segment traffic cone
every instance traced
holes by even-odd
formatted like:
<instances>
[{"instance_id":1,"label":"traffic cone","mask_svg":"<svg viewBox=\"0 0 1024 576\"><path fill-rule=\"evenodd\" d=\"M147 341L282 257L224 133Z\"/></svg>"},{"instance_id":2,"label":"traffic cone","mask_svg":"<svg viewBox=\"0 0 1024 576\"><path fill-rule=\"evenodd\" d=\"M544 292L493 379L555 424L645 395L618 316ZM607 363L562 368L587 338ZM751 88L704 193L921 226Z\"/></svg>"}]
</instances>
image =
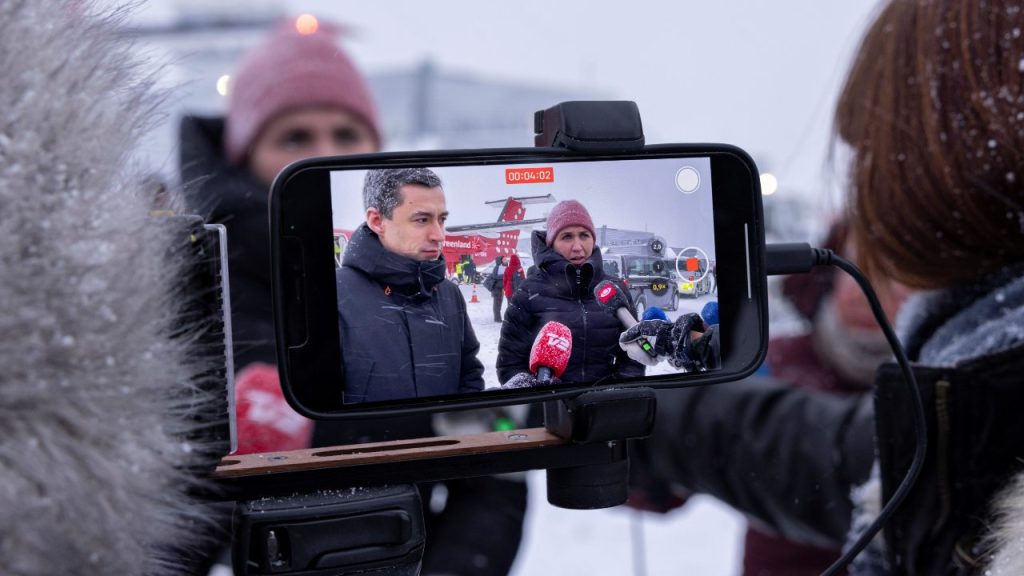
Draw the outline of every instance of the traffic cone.
<instances>
[{"instance_id":1,"label":"traffic cone","mask_svg":"<svg viewBox=\"0 0 1024 576\"><path fill-rule=\"evenodd\" d=\"M472 287L471 297L469 301L471 303L478 303L480 302L477 297L476 292L476 284L474 283L473 282Z\"/></svg>"}]
</instances>

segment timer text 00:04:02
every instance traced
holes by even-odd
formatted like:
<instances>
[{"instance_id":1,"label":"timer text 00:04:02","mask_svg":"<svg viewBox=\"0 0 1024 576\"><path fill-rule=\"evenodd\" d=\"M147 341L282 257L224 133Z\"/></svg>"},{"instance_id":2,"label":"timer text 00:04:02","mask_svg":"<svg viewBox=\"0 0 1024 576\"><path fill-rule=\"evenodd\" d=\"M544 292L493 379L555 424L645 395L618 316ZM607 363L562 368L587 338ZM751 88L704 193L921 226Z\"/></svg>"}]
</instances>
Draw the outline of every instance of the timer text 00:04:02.
<instances>
[{"instance_id":1,"label":"timer text 00:04:02","mask_svg":"<svg viewBox=\"0 0 1024 576\"><path fill-rule=\"evenodd\" d=\"M505 172L506 180L506 184L539 183L549 183L554 181L554 172L552 167L543 167L539 168L507 168Z\"/></svg>"}]
</instances>

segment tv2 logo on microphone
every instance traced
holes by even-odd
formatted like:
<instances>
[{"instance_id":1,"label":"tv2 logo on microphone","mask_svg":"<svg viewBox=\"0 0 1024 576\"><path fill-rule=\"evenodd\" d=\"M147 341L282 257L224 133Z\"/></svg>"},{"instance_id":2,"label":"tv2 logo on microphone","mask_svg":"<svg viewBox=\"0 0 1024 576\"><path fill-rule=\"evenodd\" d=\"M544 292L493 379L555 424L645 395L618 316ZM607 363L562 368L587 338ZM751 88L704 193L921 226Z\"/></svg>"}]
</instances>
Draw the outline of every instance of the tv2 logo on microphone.
<instances>
[{"instance_id":1,"label":"tv2 logo on microphone","mask_svg":"<svg viewBox=\"0 0 1024 576\"><path fill-rule=\"evenodd\" d=\"M555 334L547 334L547 345L554 347L562 352L569 351L571 345L568 339L562 336Z\"/></svg>"},{"instance_id":2,"label":"tv2 logo on microphone","mask_svg":"<svg viewBox=\"0 0 1024 576\"><path fill-rule=\"evenodd\" d=\"M602 303L606 303L616 294L616 290L613 285L608 285L598 292L598 297Z\"/></svg>"}]
</instances>

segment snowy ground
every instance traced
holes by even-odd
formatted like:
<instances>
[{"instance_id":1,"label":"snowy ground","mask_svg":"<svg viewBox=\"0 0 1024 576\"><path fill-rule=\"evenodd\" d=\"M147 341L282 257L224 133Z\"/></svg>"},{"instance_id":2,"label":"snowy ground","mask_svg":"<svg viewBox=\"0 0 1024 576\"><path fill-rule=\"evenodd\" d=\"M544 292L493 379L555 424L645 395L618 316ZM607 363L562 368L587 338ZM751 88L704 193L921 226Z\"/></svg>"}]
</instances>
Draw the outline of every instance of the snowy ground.
<instances>
[{"instance_id":1,"label":"snowy ground","mask_svg":"<svg viewBox=\"0 0 1024 576\"><path fill-rule=\"evenodd\" d=\"M713 499L699 496L691 499L686 506L664 515L637 512L624 507L590 511L565 510L549 505L546 499L544 471L528 472L530 498L523 543L512 572L513 576L526 576L557 573L561 576L648 575L699 574L703 576L732 576L739 572L740 552L746 522L740 515ZM476 290L477 303L471 303L472 287L461 285L475 332L481 344L480 358L486 368L485 379L488 387L498 385L494 370L500 326L493 321L490 293L478 286ZM673 319L684 312L698 312L712 297L705 296L697 299L681 299L678 311L665 313ZM666 365L648 373L660 373L670 370Z\"/></svg>"},{"instance_id":2,"label":"snowy ground","mask_svg":"<svg viewBox=\"0 0 1024 576\"><path fill-rule=\"evenodd\" d=\"M638 512L623 506L602 510L567 510L552 506L546 500L544 471L533 471L528 474L530 493L523 544L512 570L512 576L530 576L540 574L557 574L561 576L651 576L672 575L733 576L739 573L742 540L746 524L742 516L710 497L694 496L685 506L665 515Z\"/></svg>"}]
</instances>

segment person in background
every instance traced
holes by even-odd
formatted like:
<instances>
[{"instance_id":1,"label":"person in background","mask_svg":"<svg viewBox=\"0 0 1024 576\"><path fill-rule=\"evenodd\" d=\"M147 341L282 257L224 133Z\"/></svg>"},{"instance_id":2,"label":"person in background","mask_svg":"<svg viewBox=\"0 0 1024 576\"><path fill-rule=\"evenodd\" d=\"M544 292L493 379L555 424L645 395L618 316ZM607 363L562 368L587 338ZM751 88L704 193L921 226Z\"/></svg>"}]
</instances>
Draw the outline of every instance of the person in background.
<instances>
[{"instance_id":1,"label":"person in background","mask_svg":"<svg viewBox=\"0 0 1024 576\"><path fill-rule=\"evenodd\" d=\"M876 371L882 363L891 360L892 352L872 314L867 301L852 278L830 267L813 269L810 273L788 276L782 281L782 293L806 322L808 328L802 333L771 338L765 365L769 376L787 385L845 396L862 395L869 392ZM755 522L748 527L744 543L743 576L782 574L797 576L815 576L826 570L840 555L841 549L789 541ZM821 247L835 250L848 259L855 259L855 251L849 237L849 226L840 219L831 228ZM876 283L888 316L894 318L906 294L897 285Z\"/></svg>"},{"instance_id":2,"label":"person in background","mask_svg":"<svg viewBox=\"0 0 1024 576\"><path fill-rule=\"evenodd\" d=\"M485 283L485 288L490 292L492 299L492 306L494 323L502 323L502 309L504 294L503 284L505 271L508 265L508 256L496 256L491 272Z\"/></svg>"},{"instance_id":3,"label":"person in background","mask_svg":"<svg viewBox=\"0 0 1024 576\"><path fill-rule=\"evenodd\" d=\"M284 20L260 43L246 53L232 77L225 116L221 117L183 116L179 129L180 174L186 200L192 209L210 222L226 226L234 365L236 372L236 412L240 419L238 441L239 453L309 448L315 431L312 422L294 412L285 402L277 378L277 364L270 281L268 194L274 178L288 164L308 157L378 152L381 140L376 109L364 78L337 43L338 29L325 21L314 34L300 34L293 20ZM231 564L226 550L220 562ZM256 418L273 413L273 418Z\"/></svg>"},{"instance_id":4,"label":"person in background","mask_svg":"<svg viewBox=\"0 0 1024 576\"><path fill-rule=\"evenodd\" d=\"M471 257L467 257L464 264L464 272L466 279L467 283L473 284L477 283L477 267L475 263Z\"/></svg>"},{"instance_id":5,"label":"person in background","mask_svg":"<svg viewBox=\"0 0 1024 576\"><path fill-rule=\"evenodd\" d=\"M718 301L712 301L707 303L703 306L700 315L706 327L707 326L715 325L719 323L719 318Z\"/></svg>"},{"instance_id":6,"label":"person in background","mask_svg":"<svg viewBox=\"0 0 1024 576\"><path fill-rule=\"evenodd\" d=\"M568 364L560 379L564 382L592 382L607 378L626 378L644 375L644 366L628 357L618 344L619 335L623 328L615 313L598 302L593 293L594 287L604 280L611 280L633 308L631 297L623 285L604 272L601 253L595 242L594 225L586 208L574 199L557 203L548 214L546 231L535 231L532 236L533 259L538 271L529 276L511 298L501 329L497 367L499 381L504 385L517 375L528 374L531 347L537 334L548 321L556 321L565 325L573 332L573 344Z\"/></svg>"},{"instance_id":7,"label":"person in background","mask_svg":"<svg viewBox=\"0 0 1024 576\"><path fill-rule=\"evenodd\" d=\"M519 289L526 277L519 258L518 254L512 254L509 258L508 265L503 274L503 279L502 283L504 296L510 301L517 290Z\"/></svg>"},{"instance_id":8,"label":"person in background","mask_svg":"<svg viewBox=\"0 0 1024 576\"><path fill-rule=\"evenodd\" d=\"M376 106L365 78L338 44L338 28L322 20L316 32L301 34L290 20L278 25L263 41L246 54L232 79L226 114L223 118L184 117L180 126L181 179L191 207L212 222L222 223L227 227L235 367L239 376L253 375L253 383L263 390L267 383L255 376L276 371L276 347L271 308L268 195L274 177L288 164L309 157L369 153L381 150L382 136ZM511 565L519 545L526 502L526 485L497 484L489 478L447 482L448 506L436 514L427 507L435 484L422 485L428 533L422 573L475 573L465 566L479 556L494 574ZM318 446L434 435L429 417L382 420L358 434L335 424L320 422L311 431L303 430L303 443ZM481 531L444 529L457 522L495 525L499 534L482 545L471 538ZM486 514L493 510L505 510L508 523L494 523ZM295 447L296 438L289 435L288 448ZM464 553L469 548L480 549L471 556Z\"/></svg>"},{"instance_id":9,"label":"person in background","mask_svg":"<svg viewBox=\"0 0 1024 576\"><path fill-rule=\"evenodd\" d=\"M337 28L323 21L313 34L299 34L291 20L282 22L263 42L247 53L231 80L226 114L223 118L183 117L180 128L181 178L192 207L211 222L222 223L227 227L235 367L239 371L255 361L276 366L275 340L271 311L268 194L271 183L279 171L292 162L309 157L379 152L381 137L376 108L365 79L337 43Z\"/></svg>"},{"instance_id":10,"label":"person in background","mask_svg":"<svg viewBox=\"0 0 1024 576\"><path fill-rule=\"evenodd\" d=\"M656 320L669 321L667 316L661 308L657 306L651 306L645 310L642 316L641 320Z\"/></svg>"},{"instance_id":11,"label":"person in background","mask_svg":"<svg viewBox=\"0 0 1024 576\"><path fill-rule=\"evenodd\" d=\"M1024 423L1019 408L1024 402L1024 231L1020 216L1024 193L1018 174L1024 154L1024 85L1020 81L1024 44L1014 40L1024 25L1024 12L1017 1L949 0L890 0L884 4L863 40L835 111L837 136L849 149L848 219L858 263L872 279L888 279L910 288L896 324L924 402L928 451L923 470L905 499L850 567L851 575L1018 575L1024 573ZM886 363L875 375L873 392L844 396L757 380L682 390L660 396L654 433L631 452L631 464L664 484L713 494L786 539L837 549L858 538L903 481L916 447L910 394L897 367Z\"/></svg>"}]
</instances>

